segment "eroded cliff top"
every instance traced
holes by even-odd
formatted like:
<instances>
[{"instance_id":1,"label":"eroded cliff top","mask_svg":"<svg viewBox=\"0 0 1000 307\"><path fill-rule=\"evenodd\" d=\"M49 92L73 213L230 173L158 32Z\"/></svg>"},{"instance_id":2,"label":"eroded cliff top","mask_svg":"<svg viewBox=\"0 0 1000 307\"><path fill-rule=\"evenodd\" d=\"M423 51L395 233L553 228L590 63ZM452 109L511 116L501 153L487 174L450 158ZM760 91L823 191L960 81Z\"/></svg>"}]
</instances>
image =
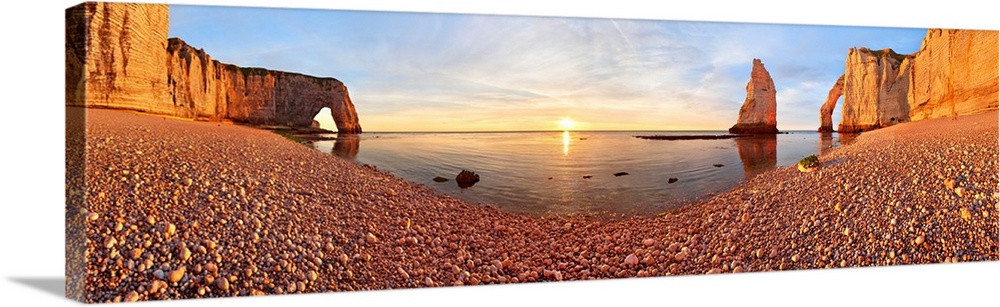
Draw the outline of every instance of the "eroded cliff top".
<instances>
[{"instance_id":1,"label":"eroded cliff top","mask_svg":"<svg viewBox=\"0 0 1000 307\"><path fill-rule=\"evenodd\" d=\"M867 53L877 57L890 57L898 61L902 61L908 57L913 57L913 54L900 54L896 52L890 48L886 48L879 50L873 50L866 47L861 47L857 48L850 48L857 52Z\"/></svg>"},{"instance_id":2,"label":"eroded cliff top","mask_svg":"<svg viewBox=\"0 0 1000 307\"><path fill-rule=\"evenodd\" d=\"M185 59L189 61L191 56L196 56L204 62L210 61L221 68L234 72L239 71L244 77L251 76L262 76L271 75L277 77L302 76L320 81L326 82L343 83L339 80L332 77L320 77L294 72L281 71L258 67L244 67L221 62L213 59L201 48L196 48L188 44L182 39L174 37L175 38L168 38L167 51L170 53L181 52Z\"/></svg>"}]
</instances>

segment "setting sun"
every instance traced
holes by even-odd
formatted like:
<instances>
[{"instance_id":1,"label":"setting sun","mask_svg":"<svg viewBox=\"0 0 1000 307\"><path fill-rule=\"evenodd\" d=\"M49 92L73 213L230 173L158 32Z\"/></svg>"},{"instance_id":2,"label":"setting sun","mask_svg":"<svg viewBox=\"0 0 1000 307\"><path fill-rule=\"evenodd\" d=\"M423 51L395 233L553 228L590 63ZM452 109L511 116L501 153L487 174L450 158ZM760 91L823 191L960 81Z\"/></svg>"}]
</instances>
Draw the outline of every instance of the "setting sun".
<instances>
[{"instance_id":1,"label":"setting sun","mask_svg":"<svg viewBox=\"0 0 1000 307\"><path fill-rule=\"evenodd\" d=\"M567 118L562 118L558 123L561 128L565 130L569 130L573 128L574 127L574 123L571 119Z\"/></svg>"}]
</instances>

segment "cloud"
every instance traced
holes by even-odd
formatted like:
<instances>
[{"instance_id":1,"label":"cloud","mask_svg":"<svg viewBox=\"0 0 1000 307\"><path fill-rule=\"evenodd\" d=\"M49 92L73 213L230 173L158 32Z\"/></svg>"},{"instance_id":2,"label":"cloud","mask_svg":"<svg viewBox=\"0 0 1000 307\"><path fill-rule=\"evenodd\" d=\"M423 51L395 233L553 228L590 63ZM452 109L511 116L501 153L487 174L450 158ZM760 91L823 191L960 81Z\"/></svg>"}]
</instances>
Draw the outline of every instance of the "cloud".
<instances>
[{"instance_id":1,"label":"cloud","mask_svg":"<svg viewBox=\"0 0 1000 307\"><path fill-rule=\"evenodd\" d=\"M186 39L189 35L217 59L244 66L257 66L339 78L347 84L366 130L448 130L447 122L453 130L557 128L550 122L567 115L593 129L725 129L733 123L743 100L753 57L762 59L778 87L779 126L784 129L811 129L819 124L815 114L832 82L842 73L844 53L852 44L921 41L922 30L892 31L874 28L787 26L782 25L513 16L293 10L237 10L215 19L197 16L220 12L185 7L176 18L197 24L170 29Z\"/></svg>"}]
</instances>

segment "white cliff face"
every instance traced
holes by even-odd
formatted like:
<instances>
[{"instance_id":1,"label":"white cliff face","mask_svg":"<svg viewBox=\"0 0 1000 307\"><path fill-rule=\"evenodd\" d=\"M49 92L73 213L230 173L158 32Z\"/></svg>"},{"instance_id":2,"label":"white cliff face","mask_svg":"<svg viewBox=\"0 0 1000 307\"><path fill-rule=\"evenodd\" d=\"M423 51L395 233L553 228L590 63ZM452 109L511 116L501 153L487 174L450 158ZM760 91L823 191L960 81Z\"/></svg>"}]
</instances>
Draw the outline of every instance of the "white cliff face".
<instances>
[{"instance_id":1,"label":"white cliff face","mask_svg":"<svg viewBox=\"0 0 1000 307\"><path fill-rule=\"evenodd\" d=\"M930 29L920 50L912 55L898 55L890 49L875 51L864 48L850 49L846 62L843 84L835 84L821 110L821 132L827 125L826 121L835 106L838 86L842 86L842 92L844 97L842 119L837 131L856 132L880 128L907 121L976 113L997 109L998 101L997 31L953 30Z\"/></svg>"},{"instance_id":2,"label":"white cliff face","mask_svg":"<svg viewBox=\"0 0 1000 307\"><path fill-rule=\"evenodd\" d=\"M909 116L914 120L975 113L998 109L998 31L951 30L931 29L923 41L921 50L915 54L913 61L912 82L907 94L909 111Z\"/></svg>"},{"instance_id":3,"label":"white cliff face","mask_svg":"<svg viewBox=\"0 0 1000 307\"><path fill-rule=\"evenodd\" d=\"M120 3L85 3L67 10L66 94L68 106L82 106L127 109L182 117L308 127L321 108L328 106L340 133L361 133L356 112L345 85L339 80L257 68L244 68L215 61L203 50L193 48L179 39L167 39L169 9L167 5Z\"/></svg>"},{"instance_id":4,"label":"white cliff face","mask_svg":"<svg viewBox=\"0 0 1000 307\"><path fill-rule=\"evenodd\" d=\"M163 62L169 23L167 5L151 4L87 2L67 10L67 105L82 105L164 112L170 107L166 84L166 67Z\"/></svg>"},{"instance_id":5,"label":"white cliff face","mask_svg":"<svg viewBox=\"0 0 1000 307\"><path fill-rule=\"evenodd\" d=\"M908 121L906 114L901 108L906 105L906 92L908 81L908 68L901 66L907 56L897 54L890 49L886 49L875 51L864 48L850 48L848 55L844 77L844 99L842 120L838 131L845 132L864 131L886 126L896 123Z\"/></svg>"},{"instance_id":6,"label":"white cliff face","mask_svg":"<svg viewBox=\"0 0 1000 307\"><path fill-rule=\"evenodd\" d=\"M740 110L737 122L734 126L729 129L730 133L739 134L760 134L777 133L776 122L776 91L773 80L765 68L760 59L754 59L750 80L747 85L747 96Z\"/></svg>"},{"instance_id":7,"label":"white cliff face","mask_svg":"<svg viewBox=\"0 0 1000 307\"><path fill-rule=\"evenodd\" d=\"M177 107L187 117L199 117L265 124L275 124L308 127L319 110L324 107L329 108L340 133L361 133L357 115L345 85L337 79L313 77L295 73L275 71L259 68L244 68L215 61L202 50L191 47L180 39L172 38L168 50L170 92Z\"/></svg>"}]
</instances>

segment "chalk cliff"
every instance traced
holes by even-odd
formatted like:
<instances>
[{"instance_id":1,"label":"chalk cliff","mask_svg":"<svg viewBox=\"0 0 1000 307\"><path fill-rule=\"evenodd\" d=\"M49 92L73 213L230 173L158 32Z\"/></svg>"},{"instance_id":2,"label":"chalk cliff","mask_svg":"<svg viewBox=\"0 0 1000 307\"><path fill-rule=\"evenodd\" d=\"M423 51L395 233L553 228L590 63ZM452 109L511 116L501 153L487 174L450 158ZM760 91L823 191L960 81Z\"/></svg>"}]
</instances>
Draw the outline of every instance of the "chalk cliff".
<instances>
[{"instance_id":1,"label":"chalk cliff","mask_svg":"<svg viewBox=\"0 0 1000 307\"><path fill-rule=\"evenodd\" d=\"M169 113L171 106L166 84L167 68L164 64L168 26L168 6L156 4L106 3L87 2L66 10L66 104L142 110L158 113Z\"/></svg>"},{"instance_id":2,"label":"chalk cliff","mask_svg":"<svg viewBox=\"0 0 1000 307\"><path fill-rule=\"evenodd\" d=\"M820 109L821 125L820 132L832 127L829 118L841 93L843 93L842 117L838 132L855 132L866 131L908 121L969 114L998 109L998 31L930 29L924 39L920 50L912 55L900 55L889 49L875 51L865 48L850 48L845 65L845 73L831 90L826 101Z\"/></svg>"},{"instance_id":3,"label":"chalk cliff","mask_svg":"<svg viewBox=\"0 0 1000 307\"><path fill-rule=\"evenodd\" d=\"M746 87L747 95L745 100L739 112L738 119L735 125L729 129L729 133L740 134L774 134L778 133L776 126L776 92L773 80L765 68L760 59L754 59L751 74L751 78Z\"/></svg>"},{"instance_id":4,"label":"chalk cliff","mask_svg":"<svg viewBox=\"0 0 1000 307\"><path fill-rule=\"evenodd\" d=\"M851 48L848 53L844 78L844 101L842 109L842 121L837 130L843 132L853 132L864 131L892 125L896 123L909 121L906 99L906 94L909 81L909 65L911 56L897 54L892 49L874 50L863 48Z\"/></svg>"},{"instance_id":5,"label":"chalk cliff","mask_svg":"<svg viewBox=\"0 0 1000 307\"><path fill-rule=\"evenodd\" d=\"M337 79L315 77L294 73L269 70L261 68L249 68L221 63L213 59L201 49L195 49L178 38L170 38L167 50L167 84L174 104L185 117L200 117L231 120L256 124L275 124L304 127L311 126L314 116L324 107L328 107L340 133L361 133L357 115L345 85Z\"/></svg>"},{"instance_id":6,"label":"chalk cliff","mask_svg":"<svg viewBox=\"0 0 1000 307\"><path fill-rule=\"evenodd\" d=\"M998 108L998 50L998 31L948 30L930 29L924 39L920 51L915 54L912 65L911 83L907 95L909 109L909 117L913 120L927 119L955 115L973 114Z\"/></svg>"},{"instance_id":7,"label":"chalk cliff","mask_svg":"<svg viewBox=\"0 0 1000 307\"><path fill-rule=\"evenodd\" d=\"M328 107L340 133L362 133L355 108L345 85L340 80L257 68L248 68L217 62L202 50L190 46L180 39L167 37L169 7L165 5L124 3L103 3L87 2L67 10L66 55L66 104L72 106L102 107L134 110L182 117L304 127L309 127L321 108Z\"/></svg>"}]
</instances>

